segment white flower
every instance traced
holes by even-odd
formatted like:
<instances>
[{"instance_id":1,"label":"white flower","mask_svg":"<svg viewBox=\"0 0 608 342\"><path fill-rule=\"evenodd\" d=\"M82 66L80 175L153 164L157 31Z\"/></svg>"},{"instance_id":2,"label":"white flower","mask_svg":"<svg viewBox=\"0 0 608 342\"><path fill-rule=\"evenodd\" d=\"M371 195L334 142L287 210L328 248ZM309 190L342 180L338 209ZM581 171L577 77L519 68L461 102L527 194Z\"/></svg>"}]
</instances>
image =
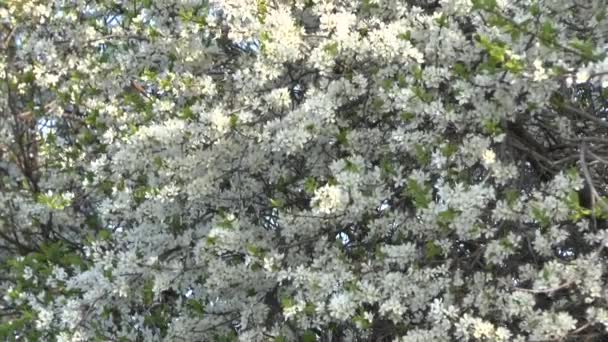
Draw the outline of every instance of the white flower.
<instances>
[{"instance_id":1,"label":"white flower","mask_svg":"<svg viewBox=\"0 0 608 342\"><path fill-rule=\"evenodd\" d=\"M58 83L59 79L59 75L51 72L40 65L36 65L33 69L34 74L36 78L36 83L43 87L50 87L54 86Z\"/></svg>"},{"instance_id":2,"label":"white flower","mask_svg":"<svg viewBox=\"0 0 608 342\"><path fill-rule=\"evenodd\" d=\"M291 96L290 98L289 88L283 87L272 91L268 96L268 100L271 106L278 109L282 109L288 107L291 102Z\"/></svg>"},{"instance_id":3,"label":"white flower","mask_svg":"<svg viewBox=\"0 0 608 342\"><path fill-rule=\"evenodd\" d=\"M66 192L62 194L63 199L68 200L66 201L71 201L73 200L75 195L74 194L73 192Z\"/></svg>"},{"instance_id":4,"label":"white flower","mask_svg":"<svg viewBox=\"0 0 608 342\"><path fill-rule=\"evenodd\" d=\"M407 243L400 245L388 245L383 247L382 250L386 255L385 262L396 262L404 265L408 263L415 258L416 254L416 246L412 243Z\"/></svg>"},{"instance_id":5,"label":"white flower","mask_svg":"<svg viewBox=\"0 0 608 342\"><path fill-rule=\"evenodd\" d=\"M474 330L473 335L476 339L489 338L491 338L494 333L494 327L492 323L484 321L476 321L473 327Z\"/></svg>"},{"instance_id":6,"label":"white flower","mask_svg":"<svg viewBox=\"0 0 608 342\"><path fill-rule=\"evenodd\" d=\"M468 0L441 0L441 7L450 13L458 14L461 15L469 13L472 8L472 1Z\"/></svg>"},{"instance_id":7,"label":"white flower","mask_svg":"<svg viewBox=\"0 0 608 342\"><path fill-rule=\"evenodd\" d=\"M285 319L286 320L291 319L289 318L293 317L304 310L306 306L306 303L300 300L298 300L294 305L284 308L283 312Z\"/></svg>"},{"instance_id":8,"label":"white flower","mask_svg":"<svg viewBox=\"0 0 608 342\"><path fill-rule=\"evenodd\" d=\"M313 198L313 202L317 204L319 212L323 213L328 214L343 210L348 203L349 198L348 194L342 187L333 185L326 185L316 190Z\"/></svg>"},{"instance_id":9,"label":"white flower","mask_svg":"<svg viewBox=\"0 0 608 342\"><path fill-rule=\"evenodd\" d=\"M535 339L539 338L550 339L562 338L567 335L568 332L576 328L577 320L572 317L571 315L566 312L550 313L552 312L543 312L538 319L538 326L531 337Z\"/></svg>"},{"instance_id":10,"label":"white flower","mask_svg":"<svg viewBox=\"0 0 608 342\"><path fill-rule=\"evenodd\" d=\"M278 269L280 261L283 259L284 255L282 254L272 254L274 255L266 256L264 257L263 264L264 269L269 272L274 272Z\"/></svg>"},{"instance_id":11,"label":"white flower","mask_svg":"<svg viewBox=\"0 0 608 342\"><path fill-rule=\"evenodd\" d=\"M27 280L33 277L33 270L28 266L27 265L24 269L23 273L23 277L26 281Z\"/></svg>"},{"instance_id":12,"label":"white flower","mask_svg":"<svg viewBox=\"0 0 608 342\"><path fill-rule=\"evenodd\" d=\"M548 79L549 76L547 75L546 70L543 66L543 62L541 60L537 59L532 63L535 69L533 76L533 81L538 82Z\"/></svg>"},{"instance_id":13,"label":"white flower","mask_svg":"<svg viewBox=\"0 0 608 342\"><path fill-rule=\"evenodd\" d=\"M230 125L231 120L229 116L225 114L220 108L213 110L209 115L209 119L210 121L213 125L216 130L221 133L225 133L228 129Z\"/></svg>"},{"instance_id":14,"label":"white flower","mask_svg":"<svg viewBox=\"0 0 608 342\"><path fill-rule=\"evenodd\" d=\"M505 328L503 327L498 327L495 332L495 338L500 342L505 341L503 342L510 341L510 340L512 336L511 332Z\"/></svg>"},{"instance_id":15,"label":"white flower","mask_svg":"<svg viewBox=\"0 0 608 342\"><path fill-rule=\"evenodd\" d=\"M355 313L357 306L352 297L349 293L340 293L331 297L328 307L331 316L337 319L342 320L347 320L351 318Z\"/></svg>"},{"instance_id":16,"label":"white flower","mask_svg":"<svg viewBox=\"0 0 608 342\"><path fill-rule=\"evenodd\" d=\"M483 153L482 158L484 165L489 166L495 163L496 161L496 155L494 151L490 149L486 149Z\"/></svg>"},{"instance_id":17,"label":"white flower","mask_svg":"<svg viewBox=\"0 0 608 342\"><path fill-rule=\"evenodd\" d=\"M0 308L31 309L33 333L64 342L82 340L216 340L230 330L240 341L261 341L273 336L293 341L308 331L325 333L333 324L341 328L341 340L372 337L375 321L391 320L395 327L407 327L407 332L390 329L388 339L412 342L557 340L590 322L592 330L607 325L605 271L598 261L601 244L607 245L608 233L596 228L589 215L574 215L573 195L583 186L581 177L565 170L577 164L576 145L567 143L593 133L598 123L575 115L557 115L556 94L583 110L591 105L566 83L593 82L594 89L608 82L608 59L586 58L606 51L601 36L608 18L596 14L603 0L589 0L589 6L570 6L569 1L439 0L437 6L422 6L432 1L218 0L201 7L200 0L141 1L115 16L114 1L7 0L0 5L1 44L12 53L0 55L0 93L0 107L12 110L11 120L0 120L0 226L11 228L0 236L0 267L10 271L0 285ZM565 171L545 183L511 140L513 131L497 132L492 123L515 121L543 146L564 145L547 155ZM538 18L541 31L562 39L563 49L541 43L533 31L514 34L480 14L489 11L532 29ZM123 87L136 78L154 97L135 96ZM599 191L604 189L597 158L589 154L589 168ZM543 301L534 293L562 289L553 300ZM40 253L18 258L18 250L39 245ZM509 68L508 61L525 66L521 73ZM45 236L65 243L42 245ZM601 144L590 140L589 150L598 150ZM506 146L508 159L496 149ZM575 27L586 28L586 38Z\"/></svg>"},{"instance_id":18,"label":"white flower","mask_svg":"<svg viewBox=\"0 0 608 342\"><path fill-rule=\"evenodd\" d=\"M406 309L404 305L399 301L399 299L394 296L393 295L390 299L382 303L380 307L380 313L392 314L392 317L399 317L403 315L406 311Z\"/></svg>"},{"instance_id":19,"label":"white flower","mask_svg":"<svg viewBox=\"0 0 608 342\"><path fill-rule=\"evenodd\" d=\"M53 318L53 314L52 311L44 309L40 309L38 312L38 317L36 321L36 328L39 329L45 329L49 327Z\"/></svg>"},{"instance_id":20,"label":"white flower","mask_svg":"<svg viewBox=\"0 0 608 342\"><path fill-rule=\"evenodd\" d=\"M156 100L154 104L155 110L162 112L168 112L172 111L175 106L175 104L173 101L165 100Z\"/></svg>"},{"instance_id":21,"label":"white flower","mask_svg":"<svg viewBox=\"0 0 608 342\"><path fill-rule=\"evenodd\" d=\"M589 69L588 71L585 67L584 69L580 69L576 74L576 83L584 83L588 81L590 77Z\"/></svg>"},{"instance_id":22,"label":"white flower","mask_svg":"<svg viewBox=\"0 0 608 342\"><path fill-rule=\"evenodd\" d=\"M270 11L266 17L266 25L267 29L266 34L268 37L264 42L264 54L276 62L295 61L300 57L300 49L303 44L301 37L303 33L303 29L295 24L288 8L284 6L279 6L276 10Z\"/></svg>"}]
</instances>

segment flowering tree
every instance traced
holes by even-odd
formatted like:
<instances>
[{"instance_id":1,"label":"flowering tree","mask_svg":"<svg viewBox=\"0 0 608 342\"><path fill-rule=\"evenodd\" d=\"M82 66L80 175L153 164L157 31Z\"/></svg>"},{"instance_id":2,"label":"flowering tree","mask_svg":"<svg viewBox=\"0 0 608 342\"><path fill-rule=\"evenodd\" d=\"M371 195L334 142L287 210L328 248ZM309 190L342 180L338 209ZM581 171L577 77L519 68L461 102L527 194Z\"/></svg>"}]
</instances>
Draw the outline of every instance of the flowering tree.
<instances>
[{"instance_id":1,"label":"flowering tree","mask_svg":"<svg viewBox=\"0 0 608 342\"><path fill-rule=\"evenodd\" d=\"M93 0L12 0L0 5L0 258L0 339L54 341L470 341L599 341L608 338L607 233L608 85L608 11L604 0L340 0Z\"/></svg>"}]
</instances>

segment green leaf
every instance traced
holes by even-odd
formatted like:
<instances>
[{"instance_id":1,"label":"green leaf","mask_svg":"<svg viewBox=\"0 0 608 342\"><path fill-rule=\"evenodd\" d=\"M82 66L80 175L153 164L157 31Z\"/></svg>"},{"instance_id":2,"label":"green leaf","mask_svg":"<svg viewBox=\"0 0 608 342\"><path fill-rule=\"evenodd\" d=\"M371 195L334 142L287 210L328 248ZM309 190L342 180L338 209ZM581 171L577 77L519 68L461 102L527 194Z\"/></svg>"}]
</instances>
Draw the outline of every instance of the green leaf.
<instances>
[{"instance_id":1,"label":"green leaf","mask_svg":"<svg viewBox=\"0 0 608 342\"><path fill-rule=\"evenodd\" d=\"M400 116L400 117L403 121L408 122L415 118L415 114L411 112L403 112Z\"/></svg>"},{"instance_id":2,"label":"green leaf","mask_svg":"<svg viewBox=\"0 0 608 342\"><path fill-rule=\"evenodd\" d=\"M316 310L317 307L313 304L311 303L307 303L303 311L306 315L311 316L314 314L315 314Z\"/></svg>"},{"instance_id":3,"label":"green leaf","mask_svg":"<svg viewBox=\"0 0 608 342\"><path fill-rule=\"evenodd\" d=\"M508 238L504 237L499 240L499 245L504 248L509 250L513 250L515 246L510 242Z\"/></svg>"},{"instance_id":4,"label":"green leaf","mask_svg":"<svg viewBox=\"0 0 608 342\"><path fill-rule=\"evenodd\" d=\"M315 192L318 187L318 184L315 178L311 177L307 177L305 182L304 184L304 188L307 193L312 194Z\"/></svg>"},{"instance_id":5,"label":"green leaf","mask_svg":"<svg viewBox=\"0 0 608 342\"><path fill-rule=\"evenodd\" d=\"M154 297L153 286L154 286L154 282L151 278L150 280L146 281L143 288L143 292L142 295L143 299L143 303L147 306L151 305L153 301Z\"/></svg>"},{"instance_id":6,"label":"green leaf","mask_svg":"<svg viewBox=\"0 0 608 342\"><path fill-rule=\"evenodd\" d=\"M348 171L352 173L359 173L360 170L359 169L356 164L347 159L345 162L346 165L345 166L344 170Z\"/></svg>"},{"instance_id":7,"label":"green leaf","mask_svg":"<svg viewBox=\"0 0 608 342\"><path fill-rule=\"evenodd\" d=\"M238 121L238 116L235 114L231 114L229 118L229 126L231 129L235 129L237 127Z\"/></svg>"},{"instance_id":8,"label":"green leaf","mask_svg":"<svg viewBox=\"0 0 608 342\"><path fill-rule=\"evenodd\" d=\"M218 227L226 229L233 229L232 221L228 220L229 219L225 219L223 220L222 220L217 223Z\"/></svg>"},{"instance_id":9,"label":"green leaf","mask_svg":"<svg viewBox=\"0 0 608 342\"><path fill-rule=\"evenodd\" d=\"M497 4L496 0L472 0L473 8L474 9L479 10L494 11L497 5Z\"/></svg>"},{"instance_id":10,"label":"green leaf","mask_svg":"<svg viewBox=\"0 0 608 342\"><path fill-rule=\"evenodd\" d=\"M416 208L428 208L428 205L432 202L430 190L429 186L419 184L418 182L412 179L409 179L407 185L407 192L408 196L412 199Z\"/></svg>"},{"instance_id":11,"label":"green leaf","mask_svg":"<svg viewBox=\"0 0 608 342\"><path fill-rule=\"evenodd\" d=\"M406 33L399 33L397 37L402 40L409 41L411 40L411 32L409 31L404 32Z\"/></svg>"},{"instance_id":12,"label":"green leaf","mask_svg":"<svg viewBox=\"0 0 608 342\"><path fill-rule=\"evenodd\" d=\"M437 217L437 221L440 226L446 228L451 224L458 215L460 212L454 209L450 208L446 210L438 213Z\"/></svg>"},{"instance_id":13,"label":"green leaf","mask_svg":"<svg viewBox=\"0 0 608 342\"><path fill-rule=\"evenodd\" d=\"M97 111L92 111L89 115L88 114L84 120L84 121L87 125L92 127L96 127L99 116L99 112Z\"/></svg>"},{"instance_id":14,"label":"green leaf","mask_svg":"<svg viewBox=\"0 0 608 342\"><path fill-rule=\"evenodd\" d=\"M344 283L344 289L348 291L349 292L355 292L360 291L360 289L355 281L348 281ZM363 253L367 252L366 251L362 249L361 252Z\"/></svg>"},{"instance_id":15,"label":"green leaf","mask_svg":"<svg viewBox=\"0 0 608 342\"><path fill-rule=\"evenodd\" d=\"M589 61L595 61L597 58L597 56L594 56L594 47L593 43L589 40L582 40L576 39L570 43L570 46L579 51L583 58L584 58Z\"/></svg>"},{"instance_id":16,"label":"green leaf","mask_svg":"<svg viewBox=\"0 0 608 342\"><path fill-rule=\"evenodd\" d=\"M505 197L507 204L511 207L515 204L520 195L520 192L516 189L510 188L512 189L507 189L505 192Z\"/></svg>"},{"instance_id":17,"label":"green leaf","mask_svg":"<svg viewBox=\"0 0 608 342\"><path fill-rule=\"evenodd\" d=\"M155 165L157 169L159 169L163 167L164 163L163 159L159 156L156 156L153 160L153 164Z\"/></svg>"},{"instance_id":18,"label":"green leaf","mask_svg":"<svg viewBox=\"0 0 608 342\"><path fill-rule=\"evenodd\" d=\"M260 33L260 49L263 55L266 51L266 45L267 43L272 41L272 39L270 33L266 31L264 31Z\"/></svg>"},{"instance_id":19,"label":"green leaf","mask_svg":"<svg viewBox=\"0 0 608 342\"><path fill-rule=\"evenodd\" d=\"M490 41L487 37L483 36L478 36L477 39L480 45L485 49L489 56L489 64L494 66L494 67L498 64L503 63L506 59L506 48L504 47L504 43L497 41Z\"/></svg>"},{"instance_id":20,"label":"green leaf","mask_svg":"<svg viewBox=\"0 0 608 342\"><path fill-rule=\"evenodd\" d=\"M294 306L295 304L294 300L291 298L287 297L283 297L282 299L281 297L281 307L284 309L286 309Z\"/></svg>"},{"instance_id":21,"label":"green leaf","mask_svg":"<svg viewBox=\"0 0 608 342\"><path fill-rule=\"evenodd\" d=\"M163 309L163 306L161 306L156 308L148 315L144 317L144 325L153 328L158 328L163 335L166 330L168 325L168 319L167 315Z\"/></svg>"},{"instance_id":22,"label":"green leaf","mask_svg":"<svg viewBox=\"0 0 608 342\"><path fill-rule=\"evenodd\" d=\"M435 258L436 256L440 256L442 253L442 249L432 241L428 241L425 245L426 257L427 260L431 260Z\"/></svg>"},{"instance_id":23,"label":"green leaf","mask_svg":"<svg viewBox=\"0 0 608 342\"><path fill-rule=\"evenodd\" d=\"M387 91L391 89L393 85L394 81L390 79L384 79L382 83L382 88Z\"/></svg>"},{"instance_id":24,"label":"green leaf","mask_svg":"<svg viewBox=\"0 0 608 342\"><path fill-rule=\"evenodd\" d=\"M306 330L303 335L302 338L302 342L315 342L317 341L317 337L315 333L310 330Z\"/></svg>"},{"instance_id":25,"label":"green leaf","mask_svg":"<svg viewBox=\"0 0 608 342\"><path fill-rule=\"evenodd\" d=\"M213 341L216 342L234 342L238 341L238 337L235 332L232 332L232 331L224 335L215 335Z\"/></svg>"},{"instance_id":26,"label":"green leaf","mask_svg":"<svg viewBox=\"0 0 608 342\"><path fill-rule=\"evenodd\" d=\"M353 317L353 320L363 329L367 329L371 326L371 322L366 319L363 315L357 315Z\"/></svg>"},{"instance_id":27,"label":"green leaf","mask_svg":"<svg viewBox=\"0 0 608 342\"><path fill-rule=\"evenodd\" d=\"M380 111L382 107L384 104L384 100L380 98L375 98L372 100L371 107L376 111Z\"/></svg>"},{"instance_id":28,"label":"green leaf","mask_svg":"<svg viewBox=\"0 0 608 342\"><path fill-rule=\"evenodd\" d=\"M430 103L433 99L433 96L424 89L423 87L419 86L413 86L412 89L415 95L421 100L426 103Z\"/></svg>"},{"instance_id":29,"label":"green leaf","mask_svg":"<svg viewBox=\"0 0 608 342\"><path fill-rule=\"evenodd\" d=\"M324 46L323 50L330 55L330 56L335 57L338 55L338 44L337 42L333 42Z\"/></svg>"},{"instance_id":30,"label":"green leaf","mask_svg":"<svg viewBox=\"0 0 608 342\"><path fill-rule=\"evenodd\" d=\"M62 210L66 207L70 205L71 201L69 199L65 198L60 194L37 194L36 201L40 204L44 205L52 209L58 210Z\"/></svg>"},{"instance_id":31,"label":"green leaf","mask_svg":"<svg viewBox=\"0 0 608 342\"><path fill-rule=\"evenodd\" d=\"M541 209L537 206L533 206L532 209L532 217L542 226L540 227L547 228L550 224L551 222L545 211Z\"/></svg>"},{"instance_id":32,"label":"green leaf","mask_svg":"<svg viewBox=\"0 0 608 342\"><path fill-rule=\"evenodd\" d=\"M279 199L272 199L271 197L270 202L271 206L274 208L282 208L284 207L284 203L283 200Z\"/></svg>"},{"instance_id":33,"label":"green leaf","mask_svg":"<svg viewBox=\"0 0 608 342\"><path fill-rule=\"evenodd\" d=\"M458 150L458 146L456 144L448 143L444 145L441 150L443 157L444 155L447 159L448 158L452 156L455 155Z\"/></svg>"},{"instance_id":34,"label":"green leaf","mask_svg":"<svg viewBox=\"0 0 608 342\"><path fill-rule=\"evenodd\" d=\"M264 31L260 33L260 41L263 42L267 41L271 41L271 36L269 32L265 31Z\"/></svg>"},{"instance_id":35,"label":"green leaf","mask_svg":"<svg viewBox=\"0 0 608 342\"><path fill-rule=\"evenodd\" d=\"M542 25L538 36L539 36L540 41L544 44L549 46L553 46L556 42L557 36L557 31L553 26L551 22L547 21L545 21Z\"/></svg>"},{"instance_id":36,"label":"green leaf","mask_svg":"<svg viewBox=\"0 0 608 342\"><path fill-rule=\"evenodd\" d=\"M199 301L194 299L189 299L187 303L187 306L195 313L200 317L203 317L205 313L204 309L205 309L204 305Z\"/></svg>"},{"instance_id":37,"label":"green leaf","mask_svg":"<svg viewBox=\"0 0 608 342\"><path fill-rule=\"evenodd\" d=\"M529 10L532 15L532 16L536 17L540 15L541 14L540 7L537 3L535 3L529 7Z\"/></svg>"},{"instance_id":38,"label":"green leaf","mask_svg":"<svg viewBox=\"0 0 608 342\"><path fill-rule=\"evenodd\" d=\"M378 4L374 2L372 4L371 0L363 0L362 3L361 8L362 12L367 13L369 13L372 9L376 9L380 7L379 6Z\"/></svg>"},{"instance_id":39,"label":"green leaf","mask_svg":"<svg viewBox=\"0 0 608 342\"><path fill-rule=\"evenodd\" d=\"M407 84L405 75L401 74L398 74L397 76L397 80L398 86L401 88L403 88L408 85Z\"/></svg>"},{"instance_id":40,"label":"green leaf","mask_svg":"<svg viewBox=\"0 0 608 342\"><path fill-rule=\"evenodd\" d=\"M182 109L179 115L180 118L184 120L195 120L197 116L196 116L193 111L190 107L186 107Z\"/></svg>"},{"instance_id":41,"label":"green leaf","mask_svg":"<svg viewBox=\"0 0 608 342\"><path fill-rule=\"evenodd\" d=\"M566 171L566 175L572 180L577 180L579 177L579 171L577 167L571 167Z\"/></svg>"},{"instance_id":42,"label":"green leaf","mask_svg":"<svg viewBox=\"0 0 608 342\"><path fill-rule=\"evenodd\" d=\"M391 162L389 159L384 158L381 162L381 168L384 173L388 175L393 175L393 176L397 175L396 171Z\"/></svg>"},{"instance_id":43,"label":"green leaf","mask_svg":"<svg viewBox=\"0 0 608 342\"><path fill-rule=\"evenodd\" d=\"M349 131L346 129L340 129L340 130L336 138L339 145L348 146L348 141L347 136Z\"/></svg>"},{"instance_id":44,"label":"green leaf","mask_svg":"<svg viewBox=\"0 0 608 342\"><path fill-rule=\"evenodd\" d=\"M268 12L268 9L266 0L257 0L257 4L258 18L260 22L260 23L264 24L265 22L266 16Z\"/></svg>"},{"instance_id":45,"label":"green leaf","mask_svg":"<svg viewBox=\"0 0 608 342\"><path fill-rule=\"evenodd\" d=\"M447 20L448 16L444 13L442 13L439 17L435 18L435 21L440 28L446 27L448 26L447 23L448 22Z\"/></svg>"},{"instance_id":46,"label":"green leaf","mask_svg":"<svg viewBox=\"0 0 608 342\"><path fill-rule=\"evenodd\" d=\"M458 62L454 64L453 68L453 72L457 75L465 79L467 79L468 78L470 74L465 64L461 62Z\"/></svg>"},{"instance_id":47,"label":"green leaf","mask_svg":"<svg viewBox=\"0 0 608 342\"><path fill-rule=\"evenodd\" d=\"M259 258L263 258L265 254L264 250L261 248L252 244L248 244L247 246L247 250L251 255Z\"/></svg>"},{"instance_id":48,"label":"green leaf","mask_svg":"<svg viewBox=\"0 0 608 342\"><path fill-rule=\"evenodd\" d=\"M521 61L516 59L510 58L504 65L505 69L506 69L512 73L517 74L521 73L524 69L524 65Z\"/></svg>"},{"instance_id":49,"label":"green leaf","mask_svg":"<svg viewBox=\"0 0 608 342\"><path fill-rule=\"evenodd\" d=\"M431 153L429 149L420 144L416 144L418 145L415 145L415 151L416 157L419 163L424 166L430 164L431 160Z\"/></svg>"},{"instance_id":50,"label":"green leaf","mask_svg":"<svg viewBox=\"0 0 608 342\"><path fill-rule=\"evenodd\" d=\"M417 81L421 81L423 79L423 75L422 70L419 65L415 65L412 70L412 73L414 77Z\"/></svg>"},{"instance_id":51,"label":"green leaf","mask_svg":"<svg viewBox=\"0 0 608 342\"><path fill-rule=\"evenodd\" d=\"M495 136L500 134L503 132L502 129L501 125L500 120L492 118L491 118L484 120L483 124L484 126L484 132L490 135L491 135Z\"/></svg>"}]
</instances>

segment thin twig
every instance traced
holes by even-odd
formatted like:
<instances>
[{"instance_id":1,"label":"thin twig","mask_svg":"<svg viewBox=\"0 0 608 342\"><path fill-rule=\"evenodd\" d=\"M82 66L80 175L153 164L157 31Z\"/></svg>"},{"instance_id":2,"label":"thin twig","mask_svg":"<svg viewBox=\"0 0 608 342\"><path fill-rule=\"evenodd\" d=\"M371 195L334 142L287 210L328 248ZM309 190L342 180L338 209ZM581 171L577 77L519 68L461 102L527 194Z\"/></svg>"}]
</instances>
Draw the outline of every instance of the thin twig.
<instances>
[{"instance_id":1,"label":"thin twig","mask_svg":"<svg viewBox=\"0 0 608 342\"><path fill-rule=\"evenodd\" d=\"M605 128L608 128L608 122L605 121L583 110L571 105L567 104L560 104L559 107L566 110L571 113L577 115L595 123Z\"/></svg>"},{"instance_id":2,"label":"thin twig","mask_svg":"<svg viewBox=\"0 0 608 342\"><path fill-rule=\"evenodd\" d=\"M587 323L578 328L570 333L570 335L574 335L579 333L584 330L590 326L592 325L590 324L592 323L588 322Z\"/></svg>"},{"instance_id":3,"label":"thin twig","mask_svg":"<svg viewBox=\"0 0 608 342\"><path fill-rule=\"evenodd\" d=\"M16 26L12 28L12 29L2 44L2 49L5 50L8 44L15 32L17 28L17 26Z\"/></svg>"},{"instance_id":4,"label":"thin twig","mask_svg":"<svg viewBox=\"0 0 608 342\"><path fill-rule=\"evenodd\" d=\"M32 119L32 111L25 111L16 115L16 117L20 118L20 119L28 121ZM47 104L43 107L45 111L48 111L54 107L56 103L56 100L54 100Z\"/></svg>"},{"instance_id":5,"label":"thin twig","mask_svg":"<svg viewBox=\"0 0 608 342\"><path fill-rule=\"evenodd\" d=\"M608 165L608 160L605 159L601 157L589 150L587 152L594 158L599 161L607 165Z\"/></svg>"},{"instance_id":6,"label":"thin twig","mask_svg":"<svg viewBox=\"0 0 608 342\"><path fill-rule=\"evenodd\" d=\"M602 210L608 211L608 204L604 200L599 194L596 189L593 183L585 158L587 152L587 148L585 144L583 144L580 149L580 162L583 174L591 191L592 195L592 210L595 206L595 200L598 200L601 206L602 206Z\"/></svg>"},{"instance_id":7,"label":"thin twig","mask_svg":"<svg viewBox=\"0 0 608 342\"><path fill-rule=\"evenodd\" d=\"M575 281L568 281L558 286L553 288L543 289L528 289L516 287L513 287L514 290L520 291L537 294L546 294L556 292L560 290L565 289L573 285Z\"/></svg>"}]
</instances>

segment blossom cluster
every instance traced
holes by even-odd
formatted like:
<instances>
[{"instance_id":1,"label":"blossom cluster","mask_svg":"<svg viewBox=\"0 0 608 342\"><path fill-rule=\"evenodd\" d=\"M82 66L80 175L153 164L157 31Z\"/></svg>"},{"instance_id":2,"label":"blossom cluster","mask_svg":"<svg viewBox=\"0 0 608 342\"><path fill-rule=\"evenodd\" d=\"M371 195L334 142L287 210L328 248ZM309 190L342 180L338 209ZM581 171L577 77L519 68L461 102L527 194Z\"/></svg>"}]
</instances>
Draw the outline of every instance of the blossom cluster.
<instances>
[{"instance_id":1,"label":"blossom cluster","mask_svg":"<svg viewBox=\"0 0 608 342\"><path fill-rule=\"evenodd\" d=\"M607 151L608 16L605 1L407 0L320 0L106 1L23 0L0 3L0 266L7 276L0 276L0 340L58 341L502 341L607 339L608 335L608 287L606 263L608 242Z\"/></svg>"}]
</instances>

